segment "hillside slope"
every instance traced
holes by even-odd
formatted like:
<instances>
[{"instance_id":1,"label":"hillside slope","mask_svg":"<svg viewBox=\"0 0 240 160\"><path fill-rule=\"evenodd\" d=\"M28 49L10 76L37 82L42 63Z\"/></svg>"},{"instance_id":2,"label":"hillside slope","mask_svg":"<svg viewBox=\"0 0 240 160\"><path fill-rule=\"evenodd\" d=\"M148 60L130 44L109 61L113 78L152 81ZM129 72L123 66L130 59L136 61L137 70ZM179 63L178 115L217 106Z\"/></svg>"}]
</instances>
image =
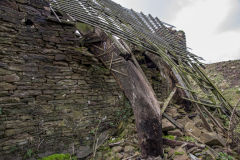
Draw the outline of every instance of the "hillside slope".
<instances>
[{"instance_id":1,"label":"hillside slope","mask_svg":"<svg viewBox=\"0 0 240 160\"><path fill-rule=\"evenodd\" d=\"M233 61L228 61L210 64L206 65L206 71L208 75L222 91L225 96L230 102L233 105L235 105L240 98L240 60L235 60Z\"/></svg>"}]
</instances>

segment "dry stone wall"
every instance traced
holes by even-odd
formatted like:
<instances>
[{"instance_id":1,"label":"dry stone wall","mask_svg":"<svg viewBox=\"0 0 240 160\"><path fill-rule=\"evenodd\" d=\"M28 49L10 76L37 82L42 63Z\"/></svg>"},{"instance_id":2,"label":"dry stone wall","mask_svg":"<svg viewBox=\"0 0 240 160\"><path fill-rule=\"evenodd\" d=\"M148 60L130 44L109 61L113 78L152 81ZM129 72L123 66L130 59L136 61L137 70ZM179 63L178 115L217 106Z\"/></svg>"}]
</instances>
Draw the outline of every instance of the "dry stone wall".
<instances>
[{"instance_id":1,"label":"dry stone wall","mask_svg":"<svg viewBox=\"0 0 240 160\"><path fill-rule=\"evenodd\" d=\"M30 148L33 152L49 154L59 152L77 152L80 156L89 151L94 139L94 135L100 119L101 121L98 132L104 133L115 125L118 120L122 117L121 113L126 109L126 100L121 90L115 80L103 66L93 58L85 55L87 49L80 47L79 38L75 36L75 26L70 24L65 24L52 21L52 19L56 19L50 11L48 5L45 1L37 0L19 0L15 1L5 0L1 0L0 3L0 155L8 159L12 157L23 157Z\"/></svg>"},{"instance_id":2,"label":"dry stone wall","mask_svg":"<svg viewBox=\"0 0 240 160\"><path fill-rule=\"evenodd\" d=\"M70 153L76 153L78 157L86 156L92 149L95 134L101 135L99 141L102 142L110 130L117 126L118 122L126 117L131 111L129 104L119 86L106 68L87 52L87 48L81 47L81 42L75 33L76 29L74 25L66 21L59 22L49 8L48 3L43 0L1 0L0 3L0 154L2 159L21 159L30 151L39 156L65 152ZM142 66L160 101L162 101L167 97L169 90L167 82L154 67L148 67L144 62Z\"/></svg>"}]
</instances>

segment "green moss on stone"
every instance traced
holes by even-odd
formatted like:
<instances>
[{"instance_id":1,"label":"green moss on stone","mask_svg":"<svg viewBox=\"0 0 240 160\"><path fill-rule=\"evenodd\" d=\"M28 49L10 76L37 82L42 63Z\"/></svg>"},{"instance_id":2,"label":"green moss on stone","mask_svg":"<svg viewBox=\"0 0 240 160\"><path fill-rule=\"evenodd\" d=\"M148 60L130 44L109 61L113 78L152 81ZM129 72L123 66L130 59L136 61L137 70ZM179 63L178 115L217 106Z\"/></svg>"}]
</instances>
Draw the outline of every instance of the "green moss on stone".
<instances>
[{"instance_id":1,"label":"green moss on stone","mask_svg":"<svg viewBox=\"0 0 240 160\"><path fill-rule=\"evenodd\" d=\"M196 140L192 137L188 136L184 136L183 139L184 141L191 142L196 142Z\"/></svg>"},{"instance_id":2,"label":"green moss on stone","mask_svg":"<svg viewBox=\"0 0 240 160\"><path fill-rule=\"evenodd\" d=\"M178 155L183 155L185 153L183 152L177 152L177 151L173 154Z\"/></svg>"},{"instance_id":3,"label":"green moss on stone","mask_svg":"<svg viewBox=\"0 0 240 160\"><path fill-rule=\"evenodd\" d=\"M76 28L83 34L85 35L86 34L94 31L94 28L91 26L87 24L79 22L76 23Z\"/></svg>"},{"instance_id":4,"label":"green moss on stone","mask_svg":"<svg viewBox=\"0 0 240 160\"><path fill-rule=\"evenodd\" d=\"M50 156L39 159L40 160L77 160L77 158L75 157L73 157L69 154L52 154L54 155L50 155Z\"/></svg>"},{"instance_id":5,"label":"green moss on stone","mask_svg":"<svg viewBox=\"0 0 240 160\"><path fill-rule=\"evenodd\" d=\"M175 140L175 136L171 135L166 135L162 137L170 140Z\"/></svg>"}]
</instances>

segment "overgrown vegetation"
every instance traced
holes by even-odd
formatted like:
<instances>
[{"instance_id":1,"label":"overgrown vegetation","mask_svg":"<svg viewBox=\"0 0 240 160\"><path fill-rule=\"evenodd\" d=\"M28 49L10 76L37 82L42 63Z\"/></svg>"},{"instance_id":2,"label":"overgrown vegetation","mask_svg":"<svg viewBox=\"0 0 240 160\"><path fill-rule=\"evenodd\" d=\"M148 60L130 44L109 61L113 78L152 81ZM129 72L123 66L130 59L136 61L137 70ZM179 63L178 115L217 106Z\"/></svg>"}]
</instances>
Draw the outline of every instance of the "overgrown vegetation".
<instances>
[{"instance_id":1,"label":"overgrown vegetation","mask_svg":"<svg viewBox=\"0 0 240 160\"><path fill-rule=\"evenodd\" d=\"M24 159L27 159L32 157L33 155L33 150L32 149L28 149L25 155L24 154Z\"/></svg>"},{"instance_id":2,"label":"overgrown vegetation","mask_svg":"<svg viewBox=\"0 0 240 160\"><path fill-rule=\"evenodd\" d=\"M217 160L234 160L233 157L225 153L221 152L220 152L217 158Z\"/></svg>"},{"instance_id":3,"label":"overgrown vegetation","mask_svg":"<svg viewBox=\"0 0 240 160\"><path fill-rule=\"evenodd\" d=\"M39 159L40 160L77 160L77 157L73 156L72 156L69 154L52 154L54 155L50 155L50 156Z\"/></svg>"},{"instance_id":4,"label":"overgrown vegetation","mask_svg":"<svg viewBox=\"0 0 240 160\"><path fill-rule=\"evenodd\" d=\"M207 65L206 71L211 80L215 81L214 82L221 90L226 99L231 103L234 107L240 98L240 83L239 79L240 61L226 61L228 62L223 62Z\"/></svg>"},{"instance_id":5,"label":"overgrown vegetation","mask_svg":"<svg viewBox=\"0 0 240 160\"><path fill-rule=\"evenodd\" d=\"M175 140L176 137L172 135L165 135L162 137L170 140Z\"/></svg>"},{"instance_id":6,"label":"overgrown vegetation","mask_svg":"<svg viewBox=\"0 0 240 160\"><path fill-rule=\"evenodd\" d=\"M191 142L196 142L196 140L192 137L188 136L184 136L183 139L184 141Z\"/></svg>"}]
</instances>

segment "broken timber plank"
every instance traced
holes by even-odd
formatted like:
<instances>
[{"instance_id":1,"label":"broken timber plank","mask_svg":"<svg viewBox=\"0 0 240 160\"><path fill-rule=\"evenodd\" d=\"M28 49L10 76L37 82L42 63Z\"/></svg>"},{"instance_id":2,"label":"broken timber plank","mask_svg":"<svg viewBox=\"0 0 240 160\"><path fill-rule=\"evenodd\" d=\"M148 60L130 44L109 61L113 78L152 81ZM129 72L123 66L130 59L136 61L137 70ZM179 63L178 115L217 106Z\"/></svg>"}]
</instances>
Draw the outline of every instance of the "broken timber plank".
<instances>
[{"instance_id":1,"label":"broken timber plank","mask_svg":"<svg viewBox=\"0 0 240 160\"><path fill-rule=\"evenodd\" d=\"M176 92L177 88L175 87L172 92L171 92L169 96L164 103L162 109L161 114L163 114L169 104L169 103L173 97Z\"/></svg>"},{"instance_id":2,"label":"broken timber plank","mask_svg":"<svg viewBox=\"0 0 240 160\"><path fill-rule=\"evenodd\" d=\"M157 66L160 71L164 68L162 66L161 63L161 58L158 56L154 55L154 54L149 52L145 52L146 56L148 56L149 59ZM200 117L202 120L208 131L212 131L212 128L211 127L204 116L202 111L199 106L198 103L194 103L196 104L194 105L198 111L200 115ZM187 87L188 85L177 71L173 68L171 68L172 71L175 77L172 78L174 78L178 81L183 88L189 88ZM188 99L194 99L197 97L193 94L195 93L191 93L186 90L182 90L184 91L184 95L188 97ZM170 81L173 81L173 79L170 79ZM194 101L196 101L195 99Z\"/></svg>"},{"instance_id":3,"label":"broken timber plank","mask_svg":"<svg viewBox=\"0 0 240 160\"><path fill-rule=\"evenodd\" d=\"M164 138L163 139L164 144L174 147L184 145L182 144L186 144L187 149L188 148L197 147L203 149L206 147L205 145L196 143L187 142L172 140Z\"/></svg>"},{"instance_id":4,"label":"broken timber plank","mask_svg":"<svg viewBox=\"0 0 240 160\"><path fill-rule=\"evenodd\" d=\"M164 118L165 117L167 119L174 125L179 129L182 131L184 130L184 127L176 121L171 117L165 113L162 114Z\"/></svg>"},{"instance_id":5,"label":"broken timber plank","mask_svg":"<svg viewBox=\"0 0 240 160\"><path fill-rule=\"evenodd\" d=\"M216 105L205 103L195 100L184 97L181 97L184 99L198 104L209 107L214 108L221 108L221 107Z\"/></svg>"},{"instance_id":6,"label":"broken timber plank","mask_svg":"<svg viewBox=\"0 0 240 160\"><path fill-rule=\"evenodd\" d=\"M93 46L89 45L90 50L108 67L110 67L103 62L110 61L112 56L97 56L102 55L105 51L105 48L111 48L109 47L114 43L113 47L117 48L115 51L108 54L113 54L114 59L117 58L122 58L124 62L118 63L118 66L112 65L111 70L113 75L123 90L126 96L130 102L134 112L135 119L137 131L138 132L139 142L142 154L143 157L154 156L163 156L162 131L160 108L158 101L152 88L149 84L150 84L145 77L144 73L142 73L138 67L131 62L126 60L120 56L122 51L126 52L126 49L118 43L115 43L113 39L104 32L99 29L95 28L95 32L93 33L93 37L95 36L101 37L103 43L94 44Z\"/></svg>"}]
</instances>

